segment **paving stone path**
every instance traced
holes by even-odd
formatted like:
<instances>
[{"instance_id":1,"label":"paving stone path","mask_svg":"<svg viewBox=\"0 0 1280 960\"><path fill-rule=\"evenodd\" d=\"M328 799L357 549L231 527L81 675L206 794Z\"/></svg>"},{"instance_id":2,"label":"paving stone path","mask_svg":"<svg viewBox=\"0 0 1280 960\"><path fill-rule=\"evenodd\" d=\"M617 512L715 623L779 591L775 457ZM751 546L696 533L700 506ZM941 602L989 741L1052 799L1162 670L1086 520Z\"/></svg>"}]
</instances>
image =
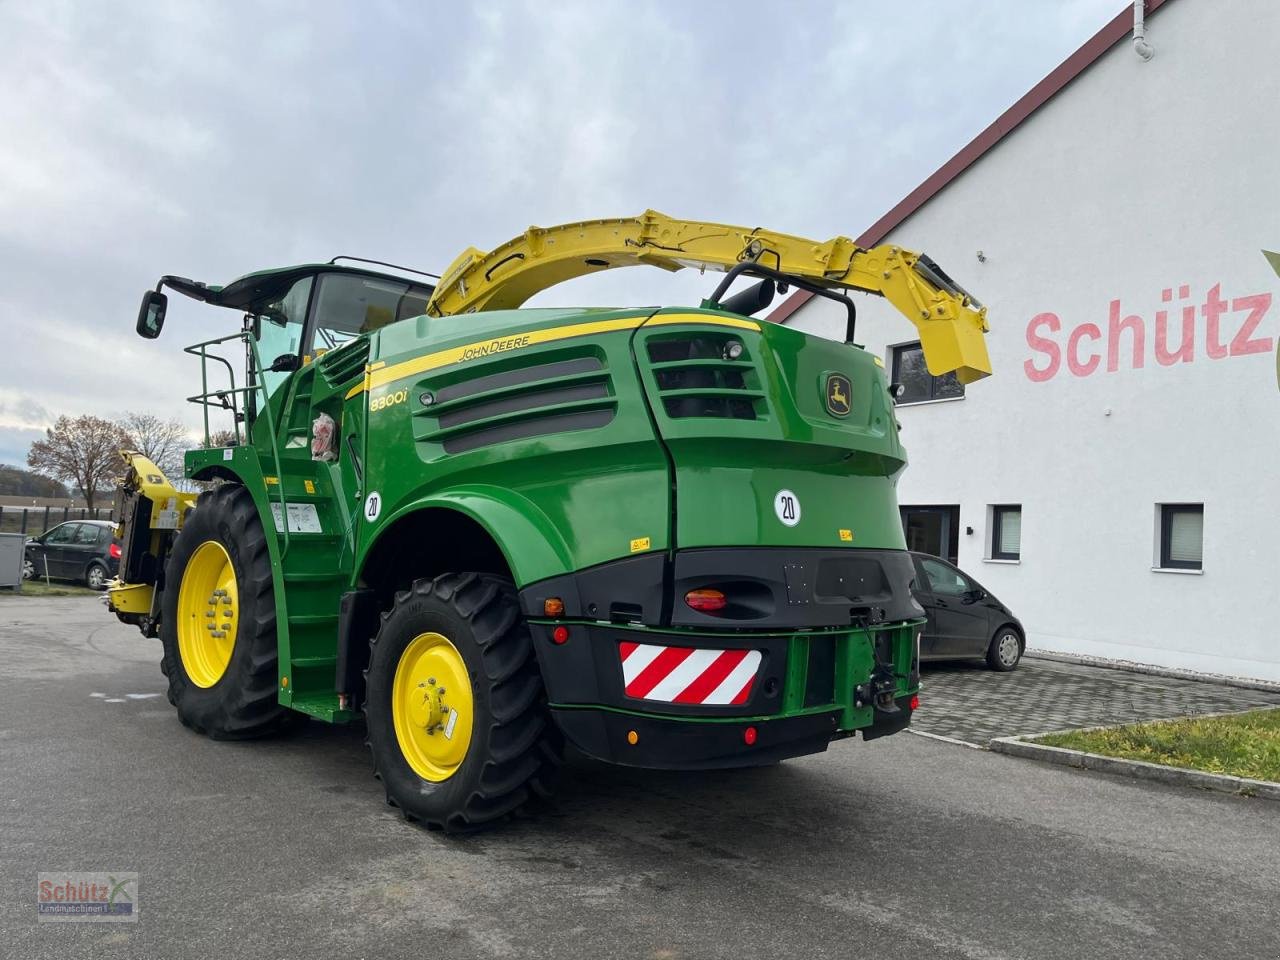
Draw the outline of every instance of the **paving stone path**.
<instances>
[{"instance_id":1,"label":"paving stone path","mask_svg":"<svg viewBox=\"0 0 1280 960\"><path fill-rule=\"evenodd\" d=\"M1013 673L999 673L968 663L926 664L923 669L921 707L912 720L913 730L949 737L984 746L994 737L1034 734L1070 728L1126 723L1259 707L1280 706L1280 693L1238 688L1213 683L1163 677L1035 659L1025 659Z\"/></svg>"}]
</instances>

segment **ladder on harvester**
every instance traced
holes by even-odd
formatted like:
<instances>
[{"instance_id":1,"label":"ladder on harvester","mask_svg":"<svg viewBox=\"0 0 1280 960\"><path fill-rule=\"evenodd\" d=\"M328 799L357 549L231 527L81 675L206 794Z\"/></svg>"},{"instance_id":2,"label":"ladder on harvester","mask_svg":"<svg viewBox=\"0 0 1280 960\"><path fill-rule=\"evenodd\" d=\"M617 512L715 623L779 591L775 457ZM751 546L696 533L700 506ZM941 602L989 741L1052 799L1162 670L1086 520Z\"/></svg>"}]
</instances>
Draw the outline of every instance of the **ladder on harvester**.
<instances>
[{"instance_id":1,"label":"ladder on harvester","mask_svg":"<svg viewBox=\"0 0 1280 960\"><path fill-rule=\"evenodd\" d=\"M335 692L336 646L340 596L348 587L354 548L354 530L337 506L332 465L305 457L281 457L281 441L266 392L258 348L249 329L184 348L201 360L202 392L186 399L203 407L205 445L210 447L209 409L230 411L234 424L233 458L253 458L255 471L262 475L268 514L262 517L264 527L274 526L278 536L271 549L276 607L281 701L294 709L332 722L349 719L353 705L341 703ZM250 394L255 394L271 441L269 459L263 458L241 427ZM251 383L237 387L233 365L209 349L234 341L244 342L253 374ZM227 389L209 389L208 361L225 365L230 384ZM310 425L305 419L285 426L284 443L300 437L309 446ZM308 411L310 396L298 391L289 401L289 410Z\"/></svg>"}]
</instances>

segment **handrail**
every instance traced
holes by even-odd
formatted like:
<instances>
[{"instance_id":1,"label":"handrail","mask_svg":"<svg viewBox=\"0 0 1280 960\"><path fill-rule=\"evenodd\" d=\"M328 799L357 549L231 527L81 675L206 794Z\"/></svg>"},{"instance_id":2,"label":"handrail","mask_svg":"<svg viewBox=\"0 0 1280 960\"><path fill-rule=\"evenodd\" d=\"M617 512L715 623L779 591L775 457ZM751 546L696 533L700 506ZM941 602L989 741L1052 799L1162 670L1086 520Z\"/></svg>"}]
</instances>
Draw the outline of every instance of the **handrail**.
<instances>
[{"instance_id":1,"label":"handrail","mask_svg":"<svg viewBox=\"0 0 1280 960\"><path fill-rule=\"evenodd\" d=\"M255 382L262 392L262 411L266 417L277 481L276 486L280 496L282 541L279 557L281 563L287 553L290 541L288 515L284 481L279 452L277 435L266 388L256 340L252 338L249 331L243 331L241 335L248 343L255 373Z\"/></svg>"},{"instance_id":2,"label":"handrail","mask_svg":"<svg viewBox=\"0 0 1280 960\"><path fill-rule=\"evenodd\" d=\"M222 409L231 409L233 416L233 430L238 445L241 441L239 426L240 422L239 411L232 401L229 407L225 400L225 396L245 392L247 388L236 388L234 368L226 358L207 352L206 348L234 339L244 339L245 332L241 331L231 335L205 341L183 348L184 352L197 356L201 359L202 393L187 398L188 402L199 403L203 408L204 434L204 444L207 448L210 444L209 417L210 397L217 397L224 402L217 405ZM207 361L212 359L221 362L227 369L230 381L230 389L226 391L210 391L208 386Z\"/></svg>"},{"instance_id":3,"label":"handrail","mask_svg":"<svg viewBox=\"0 0 1280 960\"><path fill-rule=\"evenodd\" d=\"M257 346L250 330L242 330L231 334L184 347L184 351L200 358L201 362L202 393L186 398L190 402L202 405L206 448L211 444L209 429L209 408L214 405L209 398L218 398L220 409L231 409L233 416L233 429L237 447L242 443L240 427L241 413L235 401L235 396L261 391L262 397L261 410L266 419L279 495L282 539L280 555L282 561L290 545L287 503L284 487L278 441ZM254 384L236 388L234 369L226 358L207 352L206 348L235 340L248 344ZM231 384L229 390L208 390L207 360L217 360L227 367ZM246 424L244 441L248 441L248 428Z\"/></svg>"}]
</instances>

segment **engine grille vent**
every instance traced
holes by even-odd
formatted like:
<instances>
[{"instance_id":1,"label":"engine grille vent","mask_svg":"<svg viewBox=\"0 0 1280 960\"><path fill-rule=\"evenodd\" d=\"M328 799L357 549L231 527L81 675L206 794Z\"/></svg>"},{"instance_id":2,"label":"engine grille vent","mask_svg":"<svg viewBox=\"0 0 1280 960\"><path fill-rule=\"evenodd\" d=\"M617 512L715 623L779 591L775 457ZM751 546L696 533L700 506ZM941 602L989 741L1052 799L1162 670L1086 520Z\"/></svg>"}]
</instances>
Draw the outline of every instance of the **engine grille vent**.
<instances>
[{"instance_id":1,"label":"engine grille vent","mask_svg":"<svg viewBox=\"0 0 1280 960\"><path fill-rule=\"evenodd\" d=\"M504 371L440 387L432 395L432 402L414 413L420 424L415 433L419 439L441 444L446 453L458 454L504 442L564 432L602 427L614 420L617 406L610 377L599 356L581 356Z\"/></svg>"},{"instance_id":2,"label":"engine grille vent","mask_svg":"<svg viewBox=\"0 0 1280 960\"><path fill-rule=\"evenodd\" d=\"M758 388L757 372L741 341L731 335L701 332L651 338L647 344L647 351L664 410L670 418L706 417L745 420L759 420L764 412L764 395Z\"/></svg>"},{"instance_id":3,"label":"engine grille vent","mask_svg":"<svg viewBox=\"0 0 1280 960\"><path fill-rule=\"evenodd\" d=\"M358 376L362 375L369 358L370 350L368 337L362 337L320 356L315 362L316 367L328 387L335 389L347 385Z\"/></svg>"}]
</instances>

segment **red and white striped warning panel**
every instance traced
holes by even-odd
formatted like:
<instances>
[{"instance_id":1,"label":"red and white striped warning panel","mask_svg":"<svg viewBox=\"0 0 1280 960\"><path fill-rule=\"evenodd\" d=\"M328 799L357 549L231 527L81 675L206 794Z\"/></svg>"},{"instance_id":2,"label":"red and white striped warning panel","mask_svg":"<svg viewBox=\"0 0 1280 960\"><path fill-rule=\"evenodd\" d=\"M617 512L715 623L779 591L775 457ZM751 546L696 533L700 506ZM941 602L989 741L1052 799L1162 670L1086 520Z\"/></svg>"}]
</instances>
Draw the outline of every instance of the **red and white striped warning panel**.
<instances>
[{"instance_id":1,"label":"red and white striped warning panel","mask_svg":"<svg viewBox=\"0 0 1280 960\"><path fill-rule=\"evenodd\" d=\"M706 649L622 642L619 646L626 695L633 698L670 703L701 705L733 705L747 703L762 657L761 651Z\"/></svg>"}]
</instances>

